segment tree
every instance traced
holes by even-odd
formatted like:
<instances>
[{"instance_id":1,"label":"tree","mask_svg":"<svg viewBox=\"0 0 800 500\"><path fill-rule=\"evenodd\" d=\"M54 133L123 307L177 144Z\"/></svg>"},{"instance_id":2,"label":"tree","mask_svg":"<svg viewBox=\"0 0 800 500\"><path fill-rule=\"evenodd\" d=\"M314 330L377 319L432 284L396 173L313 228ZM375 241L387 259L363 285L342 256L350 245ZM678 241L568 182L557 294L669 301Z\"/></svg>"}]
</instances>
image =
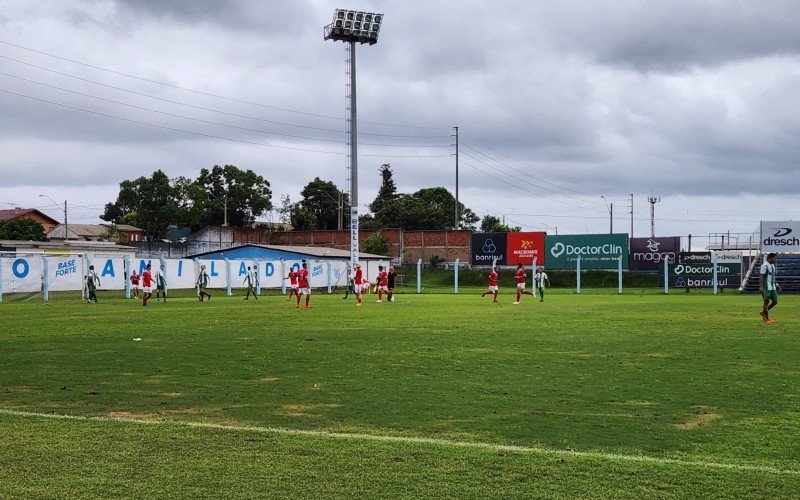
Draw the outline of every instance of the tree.
<instances>
[{"instance_id":1,"label":"tree","mask_svg":"<svg viewBox=\"0 0 800 500\"><path fill-rule=\"evenodd\" d=\"M295 204L291 213L291 223L292 229L300 231L305 230L314 230L319 228L318 222L315 214L299 204Z\"/></svg>"},{"instance_id":2,"label":"tree","mask_svg":"<svg viewBox=\"0 0 800 500\"><path fill-rule=\"evenodd\" d=\"M327 230L336 229L346 226L346 212L345 207L349 207L349 196L338 189L332 181L324 181L317 177L307 184L301 192L303 198L300 203L303 208L315 216L317 223L316 229L323 229ZM341 215L341 224L339 218Z\"/></svg>"},{"instance_id":3,"label":"tree","mask_svg":"<svg viewBox=\"0 0 800 500\"><path fill-rule=\"evenodd\" d=\"M362 244L363 252L380 255L386 255L390 248L390 241L379 231L376 232L367 237Z\"/></svg>"},{"instance_id":4,"label":"tree","mask_svg":"<svg viewBox=\"0 0 800 500\"><path fill-rule=\"evenodd\" d=\"M289 195L281 195L281 207L277 209L279 216L279 220L282 224L291 225L291 219L293 207L291 200Z\"/></svg>"},{"instance_id":5,"label":"tree","mask_svg":"<svg viewBox=\"0 0 800 500\"><path fill-rule=\"evenodd\" d=\"M393 204L391 203L398 198L397 189L392 177L393 175L390 164L387 163L382 165L379 170L382 180L382 182L377 195L374 201L369 206L372 213L377 214L383 210L385 206Z\"/></svg>"},{"instance_id":6,"label":"tree","mask_svg":"<svg viewBox=\"0 0 800 500\"><path fill-rule=\"evenodd\" d=\"M0 221L0 239L9 240L40 241L47 241L43 226L39 223L29 218L18 218L8 221Z\"/></svg>"},{"instance_id":7,"label":"tree","mask_svg":"<svg viewBox=\"0 0 800 500\"><path fill-rule=\"evenodd\" d=\"M503 224L499 218L491 215L487 215L482 219L481 226L481 231L486 233L497 232L520 232L522 227L513 227Z\"/></svg>"},{"instance_id":8,"label":"tree","mask_svg":"<svg viewBox=\"0 0 800 500\"><path fill-rule=\"evenodd\" d=\"M401 195L390 204L385 205L380 213L376 214L376 218L382 221L389 227L398 227L404 229L416 229L445 230L454 228L455 198L445 187L434 187L432 188L424 188L410 195ZM473 229L479 218L469 209L459 202L459 211L461 227L469 229Z\"/></svg>"},{"instance_id":9,"label":"tree","mask_svg":"<svg viewBox=\"0 0 800 500\"><path fill-rule=\"evenodd\" d=\"M244 171L232 165L201 170L197 180L181 177L171 180L159 169L149 178L143 176L133 180L126 180L120 183L120 189L116 202L106 204L102 219L117 224L128 224L142 228L150 239L164 238L170 225L188 226L195 230L210 224L218 225L223 223L226 204L229 225L238 226L250 225L256 217L271 209L271 193L268 182L251 170Z\"/></svg>"},{"instance_id":10,"label":"tree","mask_svg":"<svg viewBox=\"0 0 800 500\"><path fill-rule=\"evenodd\" d=\"M201 203L204 208L205 217L204 224L221 225L225 220L225 209L227 205L227 225L240 227L251 225L257 217L272 209L270 184L261 176L256 174L251 170L242 170L233 165L226 165L222 167L216 164L211 170L203 169L195 182L201 189L194 190L195 202ZM209 208L214 205L214 209Z\"/></svg>"},{"instance_id":11,"label":"tree","mask_svg":"<svg viewBox=\"0 0 800 500\"><path fill-rule=\"evenodd\" d=\"M166 233L168 226L179 217L179 207L176 195L176 191L163 171L157 170L149 179L143 176L133 181L127 180L120 183L120 191L116 202L107 204L101 219L118 224L129 224L142 228L147 236L154 238L162 238Z\"/></svg>"}]
</instances>

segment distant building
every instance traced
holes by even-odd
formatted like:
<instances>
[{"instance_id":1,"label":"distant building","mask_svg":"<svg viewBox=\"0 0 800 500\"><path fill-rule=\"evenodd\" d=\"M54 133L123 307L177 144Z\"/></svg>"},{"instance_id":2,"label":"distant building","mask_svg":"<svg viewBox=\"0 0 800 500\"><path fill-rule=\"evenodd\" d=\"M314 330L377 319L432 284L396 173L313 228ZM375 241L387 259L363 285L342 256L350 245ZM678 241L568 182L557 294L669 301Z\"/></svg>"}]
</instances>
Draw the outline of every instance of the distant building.
<instances>
[{"instance_id":1,"label":"distant building","mask_svg":"<svg viewBox=\"0 0 800 500\"><path fill-rule=\"evenodd\" d=\"M61 240L96 241L107 240L111 228L115 226L119 233L118 238L113 243L127 244L133 242L141 241L143 237L143 230L133 226L122 224L117 225L107 224L70 224L66 225L60 224L47 233L47 237L53 241Z\"/></svg>"},{"instance_id":2,"label":"distant building","mask_svg":"<svg viewBox=\"0 0 800 500\"><path fill-rule=\"evenodd\" d=\"M110 242L73 240L67 241L32 241L0 240L0 254L43 254L56 255L85 254L91 258L95 256L110 256L119 257L128 256L133 258L135 254L135 248Z\"/></svg>"},{"instance_id":3,"label":"distant building","mask_svg":"<svg viewBox=\"0 0 800 500\"><path fill-rule=\"evenodd\" d=\"M46 234L59 224L58 221L50 217L36 209L27 209L17 207L9 210L0 210L0 221L5 221L9 222L18 219L30 219L42 225Z\"/></svg>"},{"instance_id":4,"label":"distant building","mask_svg":"<svg viewBox=\"0 0 800 500\"><path fill-rule=\"evenodd\" d=\"M326 247L279 245L247 244L220 250L205 252L187 256L188 259L213 260L226 258L230 259L295 260L309 259L318 260L350 260L350 251ZM390 257L361 252L359 255L360 261L379 262L388 266Z\"/></svg>"}]
</instances>

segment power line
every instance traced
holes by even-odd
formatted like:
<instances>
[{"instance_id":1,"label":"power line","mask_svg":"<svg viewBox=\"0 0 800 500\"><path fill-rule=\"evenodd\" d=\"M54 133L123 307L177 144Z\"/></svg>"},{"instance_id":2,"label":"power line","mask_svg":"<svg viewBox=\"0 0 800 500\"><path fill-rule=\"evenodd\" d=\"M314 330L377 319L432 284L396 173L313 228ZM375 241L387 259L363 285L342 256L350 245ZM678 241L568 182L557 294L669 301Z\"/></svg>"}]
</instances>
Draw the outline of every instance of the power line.
<instances>
[{"instance_id":1,"label":"power line","mask_svg":"<svg viewBox=\"0 0 800 500\"><path fill-rule=\"evenodd\" d=\"M495 152L511 160L524 165L526 163L516 159L496 149L486 145L469 136L464 136L469 140L487 149ZM578 185L572 180L549 173L546 174L563 181ZM580 193L589 196L594 196L594 194L584 193Z\"/></svg>"},{"instance_id":2,"label":"power line","mask_svg":"<svg viewBox=\"0 0 800 500\"><path fill-rule=\"evenodd\" d=\"M343 152L328 151L277 145L232 138L181 129L132 119L86 109L19 93L4 89L0 89L0 92L4 92L10 94L82 112L133 123L161 129L203 137L246 144L282 149L325 154L340 155L347 155ZM377 154L373 155L361 155L364 156L374 156L391 158L396 157L402 157L406 158L411 157L419 158L426 157L447 157L450 155L400 155Z\"/></svg>"},{"instance_id":3,"label":"power line","mask_svg":"<svg viewBox=\"0 0 800 500\"><path fill-rule=\"evenodd\" d=\"M533 186L538 189L555 194L559 196L563 196L562 194L536 185L530 182L505 172L492 166L485 162L466 153L461 153L464 155L483 164L516 180ZM566 205L587 210L598 211L597 209L565 202L548 196L525 189L527 191L540 197L544 197L556 202ZM476 168L476 169L486 174L486 172ZM517 184L510 184L519 187ZM473 169L476 167L471 165Z\"/></svg>"},{"instance_id":4,"label":"power line","mask_svg":"<svg viewBox=\"0 0 800 500\"><path fill-rule=\"evenodd\" d=\"M547 184L560 189L587 196L596 196L592 194L562 186L548 181L530 174L521 170L515 168L477 149L462 141L462 144L469 149L490 159L514 171L546 184ZM555 191L549 190L548 191L555 193Z\"/></svg>"},{"instance_id":5,"label":"power line","mask_svg":"<svg viewBox=\"0 0 800 500\"><path fill-rule=\"evenodd\" d=\"M119 105L178 118L241 130L299 139L346 144L346 141L320 138L283 133L245 127L202 119L154 109L118 101L57 86L22 77L2 72L0 72L0 75L17 79L38 85L50 88ZM385 147L414 148L449 148L449 145L402 145L367 143L361 143L368 146Z\"/></svg>"},{"instance_id":6,"label":"power line","mask_svg":"<svg viewBox=\"0 0 800 500\"><path fill-rule=\"evenodd\" d=\"M341 121L341 117L312 113L269 105L211 93L146 78L98 66L68 58L45 52L9 42L0 40L0 44L11 46L35 53L102 71L150 83L197 94L260 107L304 115ZM359 123L402 128L438 130L449 130L449 128L443 127L428 127L364 121Z\"/></svg>"},{"instance_id":7,"label":"power line","mask_svg":"<svg viewBox=\"0 0 800 500\"><path fill-rule=\"evenodd\" d=\"M48 72L83 82L143 97L200 110L205 111L277 125L344 134L343 130L297 124L272 120L196 105L184 102L157 96L100 82L41 66L2 55L0 55L0 58ZM419 138L423 139L436 138L449 138L449 136L435 136L403 135L363 133L358 135L363 135L394 138ZM6 76L23 79L22 77L6 74ZM75 92L58 87L54 87L65 91ZM34 83L40 83L33 80L27 80Z\"/></svg>"},{"instance_id":8,"label":"power line","mask_svg":"<svg viewBox=\"0 0 800 500\"><path fill-rule=\"evenodd\" d=\"M11 91L4 89L0 89L0 92L4 92L10 94L74 110L105 117L151 127L204 137L235 142L276 148L337 155L345 155L344 152L325 151L274 145L238 139L229 138L198 132L189 131L172 127L164 126L104 113L56 102Z\"/></svg>"}]
</instances>

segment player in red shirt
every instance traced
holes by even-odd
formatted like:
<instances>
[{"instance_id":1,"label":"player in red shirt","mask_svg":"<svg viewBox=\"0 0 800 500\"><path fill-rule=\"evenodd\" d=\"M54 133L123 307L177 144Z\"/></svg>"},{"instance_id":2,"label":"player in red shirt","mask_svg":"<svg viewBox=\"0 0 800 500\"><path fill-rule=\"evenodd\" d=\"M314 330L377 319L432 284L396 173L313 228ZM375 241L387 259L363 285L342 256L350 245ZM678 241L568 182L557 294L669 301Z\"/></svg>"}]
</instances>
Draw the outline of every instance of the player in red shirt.
<instances>
[{"instance_id":1,"label":"player in red shirt","mask_svg":"<svg viewBox=\"0 0 800 500\"><path fill-rule=\"evenodd\" d=\"M497 271L498 267L494 267L489 274L488 290L482 293L481 297L485 297L488 293L493 295L493 302L498 302L498 290L499 292L498 281L499 275Z\"/></svg>"},{"instance_id":2,"label":"player in red shirt","mask_svg":"<svg viewBox=\"0 0 800 500\"><path fill-rule=\"evenodd\" d=\"M388 296L388 273L384 269L382 265L379 265L379 271L376 283L378 298L377 302L382 302L383 293L386 293Z\"/></svg>"},{"instance_id":3,"label":"player in red shirt","mask_svg":"<svg viewBox=\"0 0 800 500\"><path fill-rule=\"evenodd\" d=\"M363 272L361 267L359 263L355 264L354 285L354 291L356 295L356 306L359 307L362 305L362 297L364 289L369 287L369 283L363 277Z\"/></svg>"},{"instance_id":4,"label":"player in red shirt","mask_svg":"<svg viewBox=\"0 0 800 500\"><path fill-rule=\"evenodd\" d=\"M151 265L149 263L144 271L141 276L142 278L143 292L143 306L147 306L147 301L152 295L152 282Z\"/></svg>"},{"instance_id":5,"label":"player in red shirt","mask_svg":"<svg viewBox=\"0 0 800 500\"><path fill-rule=\"evenodd\" d=\"M305 295L305 308L310 310L310 297L311 291L309 281L308 282L309 274L307 268L307 264L303 261L302 267L298 274L298 290L299 294L297 296L296 308L300 308L300 295Z\"/></svg>"},{"instance_id":6,"label":"player in red shirt","mask_svg":"<svg viewBox=\"0 0 800 500\"><path fill-rule=\"evenodd\" d=\"M290 289L286 299L288 302L294 294L297 297L299 301L298 284L298 280L299 272L294 269L292 266L288 275L285 279L290 280Z\"/></svg>"},{"instance_id":7,"label":"player in red shirt","mask_svg":"<svg viewBox=\"0 0 800 500\"><path fill-rule=\"evenodd\" d=\"M133 296L137 298L139 297L139 292L140 276L135 269L131 271L130 280L132 286Z\"/></svg>"},{"instance_id":8,"label":"player in red shirt","mask_svg":"<svg viewBox=\"0 0 800 500\"><path fill-rule=\"evenodd\" d=\"M525 290L525 283L527 275L522 265L523 264L518 264L516 274L515 272L515 277L517 284L516 297L516 301L512 304L519 304L520 302L521 295L535 295L531 292Z\"/></svg>"}]
</instances>

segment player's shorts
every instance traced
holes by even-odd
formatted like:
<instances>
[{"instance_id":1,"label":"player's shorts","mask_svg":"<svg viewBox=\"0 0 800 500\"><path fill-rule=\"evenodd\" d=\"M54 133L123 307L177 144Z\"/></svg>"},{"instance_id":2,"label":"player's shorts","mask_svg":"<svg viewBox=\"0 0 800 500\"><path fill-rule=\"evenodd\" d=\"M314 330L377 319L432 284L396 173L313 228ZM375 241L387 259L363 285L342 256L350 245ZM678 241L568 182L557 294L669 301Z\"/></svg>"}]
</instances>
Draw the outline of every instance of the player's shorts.
<instances>
[{"instance_id":1,"label":"player's shorts","mask_svg":"<svg viewBox=\"0 0 800 500\"><path fill-rule=\"evenodd\" d=\"M142 289L143 292L146 293L152 293L152 287L148 286L144 286Z\"/></svg>"},{"instance_id":2,"label":"player's shorts","mask_svg":"<svg viewBox=\"0 0 800 500\"><path fill-rule=\"evenodd\" d=\"M290 284L289 288L296 291L298 290L298 285L296 284Z\"/></svg>"},{"instance_id":3,"label":"player's shorts","mask_svg":"<svg viewBox=\"0 0 800 500\"><path fill-rule=\"evenodd\" d=\"M133 284L131 288L134 290L139 290L140 288L141 287L137 284Z\"/></svg>"},{"instance_id":4,"label":"player's shorts","mask_svg":"<svg viewBox=\"0 0 800 500\"><path fill-rule=\"evenodd\" d=\"M517 290L525 290L525 283L517 283Z\"/></svg>"},{"instance_id":5,"label":"player's shorts","mask_svg":"<svg viewBox=\"0 0 800 500\"><path fill-rule=\"evenodd\" d=\"M383 285L379 285L381 286L378 286L378 291L383 292L387 292L388 290L388 286Z\"/></svg>"},{"instance_id":6,"label":"player's shorts","mask_svg":"<svg viewBox=\"0 0 800 500\"><path fill-rule=\"evenodd\" d=\"M165 286L160 284L161 285L157 285L157 290L164 290L165 288Z\"/></svg>"},{"instance_id":7,"label":"player's shorts","mask_svg":"<svg viewBox=\"0 0 800 500\"><path fill-rule=\"evenodd\" d=\"M765 290L762 295L764 300L768 300L777 301L778 299L778 295L777 290Z\"/></svg>"},{"instance_id":8,"label":"player's shorts","mask_svg":"<svg viewBox=\"0 0 800 500\"><path fill-rule=\"evenodd\" d=\"M298 288L298 293L302 295L310 295L311 293L311 288L309 287L306 287L302 288Z\"/></svg>"},{"instance_id":9,"label":"player's shorts","mask_svg":"<svg viewBox=\"0 0 800 500\"><path fill-rule=\"evenodd\" d=\"M493 292L498 292L499 288L499 286L495 285L490 285L488 288L489 291L495 293Z\"/></svg>"}]
</instances>

